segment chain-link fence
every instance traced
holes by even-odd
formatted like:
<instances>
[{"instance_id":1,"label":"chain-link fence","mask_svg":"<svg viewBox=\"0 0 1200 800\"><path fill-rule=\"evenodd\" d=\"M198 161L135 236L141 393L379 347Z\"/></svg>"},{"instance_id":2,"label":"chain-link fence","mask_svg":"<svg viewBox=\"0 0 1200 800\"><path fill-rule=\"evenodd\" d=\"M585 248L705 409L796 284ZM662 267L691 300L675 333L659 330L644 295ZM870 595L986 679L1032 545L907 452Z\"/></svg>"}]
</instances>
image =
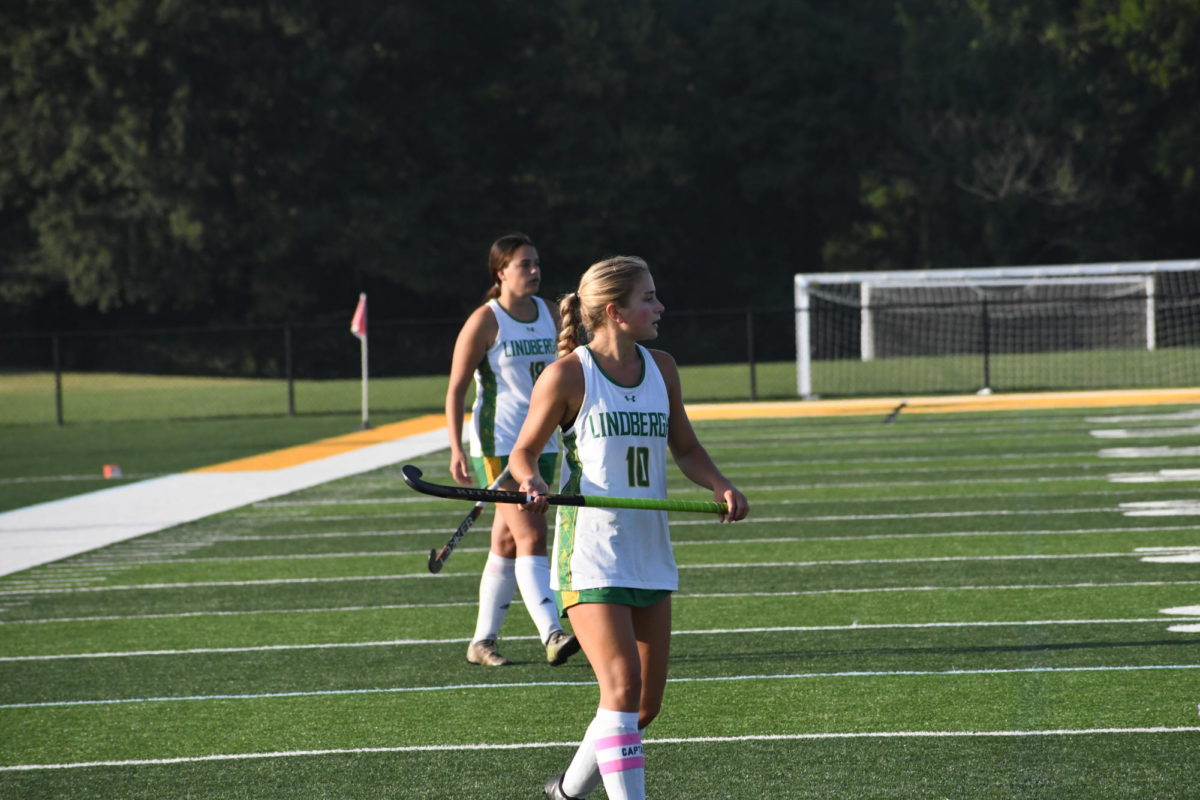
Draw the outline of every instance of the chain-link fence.
<instances>
[{"instance_id":1,"label":"chain-link fence","mask_svg":"<svg viewBox=\"0 0 1200 800\"><path fill-rule=\"evenodd\" d=\"M44 397L45 409L36 412L40 419L54 418L60 423L86 399L63 375L179 376L253 380L259 385L274 385L266 413L288 414L354 411L358 395L348 383L359 381L361 366L359 342L341 322L56 332L0 335L0 380L23 373L53 374L35 390ZM794 316L791 308L668 312L655 346L671 352L681 366L738 365L734 378L690 384L689 401L756 399L764 394L759 362L776 361L789 375L767 382L766 396L782 396L794 390ZM416 320L372 320L369 329L369 368L373 410L429 410L439 409L456 336L464 321L458 317ZM197 400L187 413L192 416L260 414L261 401L207 403ZM336 399L327 399L339 383L343 388ZM236 380L228 381L226 395L232 395Z\"/></svg>"}]
</instances>

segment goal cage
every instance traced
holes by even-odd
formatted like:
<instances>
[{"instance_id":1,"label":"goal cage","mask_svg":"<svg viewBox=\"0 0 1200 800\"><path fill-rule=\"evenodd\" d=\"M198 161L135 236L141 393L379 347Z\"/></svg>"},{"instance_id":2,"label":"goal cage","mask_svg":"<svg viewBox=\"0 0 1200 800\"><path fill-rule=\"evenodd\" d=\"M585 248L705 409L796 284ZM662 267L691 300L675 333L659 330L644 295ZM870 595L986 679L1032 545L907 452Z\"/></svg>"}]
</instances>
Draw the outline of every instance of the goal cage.
<instances>
[{"instance_id":1,"label":"goal cage","mask_svg":"<svg viewBox=\"0 0 1200 800\"><path fill-rule=\"evenodd\" d=\"M798 394L803 398L897 394L1064 390L1191 386L1200 384L1200 260L980 268L957 270L796 274L795 307Z\"/></svg>"}]
</instances>

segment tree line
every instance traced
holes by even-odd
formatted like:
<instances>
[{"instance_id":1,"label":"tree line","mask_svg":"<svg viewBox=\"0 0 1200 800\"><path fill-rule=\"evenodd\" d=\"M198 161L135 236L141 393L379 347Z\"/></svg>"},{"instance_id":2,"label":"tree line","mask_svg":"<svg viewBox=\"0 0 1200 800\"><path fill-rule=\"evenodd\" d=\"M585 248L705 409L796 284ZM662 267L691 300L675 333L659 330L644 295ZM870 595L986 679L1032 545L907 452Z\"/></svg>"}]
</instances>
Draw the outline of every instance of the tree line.
<instances>
[{"instance_id":1,"label":"tree line","mask_svg":"<svg viewBox=\"0 0 1200 800\"><path fill-rule=\"evenodd\" d=\"M438 0L103 0L13 0L0 7L0 311L6 331L123 324L347 319L359 290L371 293L374 314L393 319L461 315L478 303L487 285L485 251L495 236L520 229L538 242L548 296L569 289L587 264L611 254L632 253L649 259L669 309L788 305L794 272L935 268L1197 257L1200 247L1200 1L1187 0L859 0L847 4L818 0L485 0L463 4Z\"/></svg>"}]
</instances>

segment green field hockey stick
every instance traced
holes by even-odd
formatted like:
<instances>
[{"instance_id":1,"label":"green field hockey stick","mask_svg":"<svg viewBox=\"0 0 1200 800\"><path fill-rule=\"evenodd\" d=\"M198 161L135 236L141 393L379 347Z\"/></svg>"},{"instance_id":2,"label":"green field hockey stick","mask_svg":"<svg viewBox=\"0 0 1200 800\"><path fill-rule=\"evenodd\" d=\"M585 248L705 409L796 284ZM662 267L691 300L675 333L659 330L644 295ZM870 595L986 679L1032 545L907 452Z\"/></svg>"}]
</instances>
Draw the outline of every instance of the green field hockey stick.
<instances>
[{"instance_id":1,"label":"green field hockey stick","mask_svg":"<svg viewBox=\"0 0 1200 800\"><path fill-rule=\"evenodd\" d=\"M545 498L549 504L554 505L677 511L718 514L725 514L728 510L726 505L712 501L694 501L645 498L629 498L580 495L548 494ZM423 480L421 470L411 465L405 465L402 469L402 475L405 482L416 491L438 497L477 502L508 503L525 503L530 501L530 496L521 492L435 484Z\"/></svg>"}]
</instances>

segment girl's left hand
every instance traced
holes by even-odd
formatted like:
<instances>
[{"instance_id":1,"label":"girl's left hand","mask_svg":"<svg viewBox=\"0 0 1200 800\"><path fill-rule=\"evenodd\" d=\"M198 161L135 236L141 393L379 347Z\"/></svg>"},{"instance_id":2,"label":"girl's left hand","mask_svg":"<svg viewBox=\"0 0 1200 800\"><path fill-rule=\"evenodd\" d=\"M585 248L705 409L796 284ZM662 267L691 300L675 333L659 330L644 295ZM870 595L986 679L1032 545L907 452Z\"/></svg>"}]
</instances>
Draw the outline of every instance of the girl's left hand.
<instances>
[{"instance_id":1,"label":"girl's left hand","mask_svg":"<svg viewBox=\"0 0 1200 800\"><path fill-rule=\"evenodd\" d=\"M520 508L525 511L544 514L549 506L545 496L549 493L548 485L538 476L521 483L518 490L531 498L529 502L520 504Z\"/></svg>"},{"instance_id":2,"label":"girl's left hand","mask_svg":"<svg viewBox=\"0 0 1200 800\"><path fill-rule=\"evenodd\" d=\"M727 506L727 510L720 518L722 522L731 522L743 519L749 514L749 502L743 493L731 484L723 487L719 487L714 490L714 500Z\"/></svg>"}]
</instances>

